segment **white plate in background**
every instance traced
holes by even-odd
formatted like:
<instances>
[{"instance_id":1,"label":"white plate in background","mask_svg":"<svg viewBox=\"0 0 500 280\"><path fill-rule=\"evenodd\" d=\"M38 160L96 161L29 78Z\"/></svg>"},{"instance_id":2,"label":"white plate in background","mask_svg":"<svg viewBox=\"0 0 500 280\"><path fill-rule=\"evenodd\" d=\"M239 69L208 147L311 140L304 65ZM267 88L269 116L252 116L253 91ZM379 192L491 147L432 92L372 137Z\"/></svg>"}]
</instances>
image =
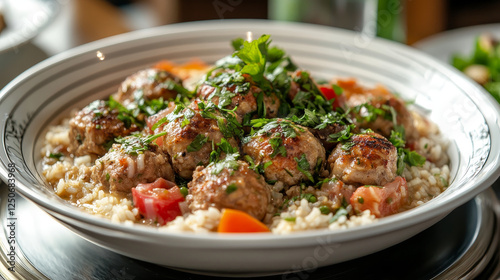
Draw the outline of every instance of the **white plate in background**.
<instances>
[{"instance_id":1,"label":"white plate in background","mask_svg":"<svg viewBox=\"0 0 500 280\"><path fill-rule=\"evenodd\" d=\"M500 23L496 23L494 24L490 24L473 26L455 29L439 33L424 39L414 44L414 47L431 55L443 62L447 63L451 63L451 59L453 54L461 54L469 57L473 51L476 37L484 33L491 33L498 41L500 38Z\"/></svg>"},{"instance_id":2,"label":"white plate in background","mask_svg":"<svg viewBox=\"0 0 500 280\"><path fill-rule=\"evenodd\" d=\"M53 19L60 9L60 3L69 1L67 0L2 0L0 3L0 11L3 15L6 24L6 28L0 32L0 53L20 45L29 41L33 38Z\"/></svg>"}]
</instances>

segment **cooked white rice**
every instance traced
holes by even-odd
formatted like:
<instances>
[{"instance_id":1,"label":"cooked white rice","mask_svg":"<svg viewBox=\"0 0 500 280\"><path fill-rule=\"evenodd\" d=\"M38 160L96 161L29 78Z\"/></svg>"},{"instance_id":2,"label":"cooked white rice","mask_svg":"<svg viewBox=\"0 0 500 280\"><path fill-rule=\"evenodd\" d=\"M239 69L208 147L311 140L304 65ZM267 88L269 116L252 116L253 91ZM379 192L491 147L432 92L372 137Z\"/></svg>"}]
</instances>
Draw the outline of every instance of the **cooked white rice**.
<instances>
[{"instance_id":1,"label":"cooked white rice","mask_svg":"<svg viewBox=\"0 0 500 280\"><path fill-rule=\"evenodd\" d=\"M95 160L88 156L72 158L66 157L58 161L47 159L48 155L59 145L67 146L69 142L68 134L69 130L67 118L61 125L51 127L45 137L45 145L42 150L45 159L43 170L43 174L57 195L86 211L109 219L113 222L131 224L139 222L140 216L137 209L133 207L131 199L110 194L104 187L90 183L90 168ZM264 220L275 234L286 234L299 231L318 229L325 229L338 230L372 223L378 220L367 210L358 215L341 216L332 223L333 213L322 214L318 207L327 199L327 195L316 188L310 187L300 191L298 186L290 188L287 192L287 196L291 197L299 192L312 193L317 197L317 201L313 203L303 199L294 201L278 216L273 216L275 208L283 203L284 198L281 192L283 185L278 182L274 186L272 190L274 205L269 207L269 213ZM405 209L414 208L428 201L443 192L446 188L450 179L450 170L447 164L449 160L446 153L447 143L441 136L436 125L422 124L416 127L422 136L415 149L428 159L422 167L406 167L403 174L407 181L410 203ZM160 228L165 231L188 232L210 232L216 230L222 213L213 207L206 210L201 210L179 217ZM352 214L352 210L349 205L346 210Z\"/></svg>"}]
</instances>

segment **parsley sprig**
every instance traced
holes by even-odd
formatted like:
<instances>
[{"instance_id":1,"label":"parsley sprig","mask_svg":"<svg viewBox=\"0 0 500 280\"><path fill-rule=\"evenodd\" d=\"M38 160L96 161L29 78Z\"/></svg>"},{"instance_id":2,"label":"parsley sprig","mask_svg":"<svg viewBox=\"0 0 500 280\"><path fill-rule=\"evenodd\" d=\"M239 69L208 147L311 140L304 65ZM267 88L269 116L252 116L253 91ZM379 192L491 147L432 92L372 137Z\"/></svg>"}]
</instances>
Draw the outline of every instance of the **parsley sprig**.
<instances>
[{"instance_id":1,"label":"parsley sprig","mask_svg":"<svg viewBox=\"0 0 500 280\"><path fill-rule=\"evenodd\" d=\"M108 101L107 100L107 105L113 110L117 110L118 112L117 118L123 122L126 128L130 128L131 124L136 124L137 126L142 127L144 126L144 122L141 121L137 119L133 112L114 99L111 95Z\"/></svg>"},{"instance_id":2,"label":"parsley sprig","mask_svg":"<svg viewBox=\"0 0 500 280\"><path fill-rule=\"evenodd\" d=\"M115 138L115 142L121 144L121 147L125 153L132 155L137 155L143 153L149 149L149 144L158 138L163 136L167 134L167 132L162 132L156 134L145 136L139 133L135 133L131 135L125 137L121 137Z\"/></svg>"},{"instance_id":3,"label":"parsley sprig","mask_svg":"<svg viewBox=\"0 0 500 280\"><path fill-rule=\"evenodd\" d=\"M222 109L218 108L215 104L209 101L208 103L202 102L198 102L198 108L200 109L200 113L203 118L216 120L219 128L224 137L229 138L233 137L242 138L244 133L242 126L238 121L236 117L234 111L238 108L234 108L233 110Z\"/></svg>"},{"instance_id":4,"label":"parsley sprig","mask_svg":"<svg viewBox=\"0 0 500 280\"><path fill-rule=\"evenodd\" d=\"M406 143L405 138L405 130L403 126L397 125L394 130L391 131L391 135L389 141L396 147L398 156L397 163L397 174L400 175L403 173L406 163L410 166L421 166L426 162L426 158L418 153L419 152L408 150L410 149L405 148Z\"/></svg>"}]
</instances>

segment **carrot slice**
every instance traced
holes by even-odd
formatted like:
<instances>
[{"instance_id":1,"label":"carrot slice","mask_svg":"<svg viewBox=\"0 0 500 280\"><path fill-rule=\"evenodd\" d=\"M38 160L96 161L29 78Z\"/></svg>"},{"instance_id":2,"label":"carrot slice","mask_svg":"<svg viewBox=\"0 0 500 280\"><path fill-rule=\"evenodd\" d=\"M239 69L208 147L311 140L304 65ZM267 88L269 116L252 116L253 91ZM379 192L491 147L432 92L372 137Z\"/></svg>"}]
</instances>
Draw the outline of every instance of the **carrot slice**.
<instances>
[{"instance_id":1,"label":"carrot slice","mask_svg":"<svg viewBox=\"0 0 500 280\"><path fill-rule=\"evenodd\" d=\"M250 215L245 212L238 210L225 208L223 212L219 223L218 230L219 233L241 233L264 232L270 232L269 228L264 224Z\"/></svg>"}]
</instances>

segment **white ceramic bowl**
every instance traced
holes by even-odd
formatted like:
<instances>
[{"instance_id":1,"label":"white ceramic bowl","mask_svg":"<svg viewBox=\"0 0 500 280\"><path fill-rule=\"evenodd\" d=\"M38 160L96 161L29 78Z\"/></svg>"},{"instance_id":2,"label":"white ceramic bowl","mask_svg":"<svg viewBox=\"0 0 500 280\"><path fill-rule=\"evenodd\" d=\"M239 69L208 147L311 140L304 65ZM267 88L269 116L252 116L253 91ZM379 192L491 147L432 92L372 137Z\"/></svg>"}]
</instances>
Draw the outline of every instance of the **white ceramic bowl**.
<instances>
[{"instance_id":1,"label":"white ceramic bowl","mask_svg":"<svg viewBox=\"0 0 500 280\"><path fill-rule=\"evenodd\" d=\"M0 135L3 148L0 152L1 168L0 173L4 180L9 176L9 164L14 164L17 191L37 204L86 239L116 252L135 258L172 267L201 273L241 275L268 274L315 268L359 257L383 249L406 239L425 229L488 187L497 178L499 169L500 117L498 105L489 95L458 72L413 49L395 43L366 37L360 34L314 25L239 20L188 23L146 30L118 36L82 46L47 60L28 70L3 89L0 96L0 110L1 114ZM424 205L402 213L381 219L376 223L343 231L311 231L283 236L268 234L207 234L203 235L163 233L151 228L118 224L84 213L57 197L44 181L39 168L39 154L44 130L75 107L81 107L95 99L104 97L114 92L125 77L162 59L182 62L195 56L209 63L231 53L230 39L245 36L246 31L252 31L254 35L271 34L274 43L287 51L302 68L310 70L318 77L353 76L366 83L382 83L408 100L415 100L415 107L440 126L443 134L451 143L449 150L452 178L449 187L443 194Z\"/></svg>"}]
</instances>

